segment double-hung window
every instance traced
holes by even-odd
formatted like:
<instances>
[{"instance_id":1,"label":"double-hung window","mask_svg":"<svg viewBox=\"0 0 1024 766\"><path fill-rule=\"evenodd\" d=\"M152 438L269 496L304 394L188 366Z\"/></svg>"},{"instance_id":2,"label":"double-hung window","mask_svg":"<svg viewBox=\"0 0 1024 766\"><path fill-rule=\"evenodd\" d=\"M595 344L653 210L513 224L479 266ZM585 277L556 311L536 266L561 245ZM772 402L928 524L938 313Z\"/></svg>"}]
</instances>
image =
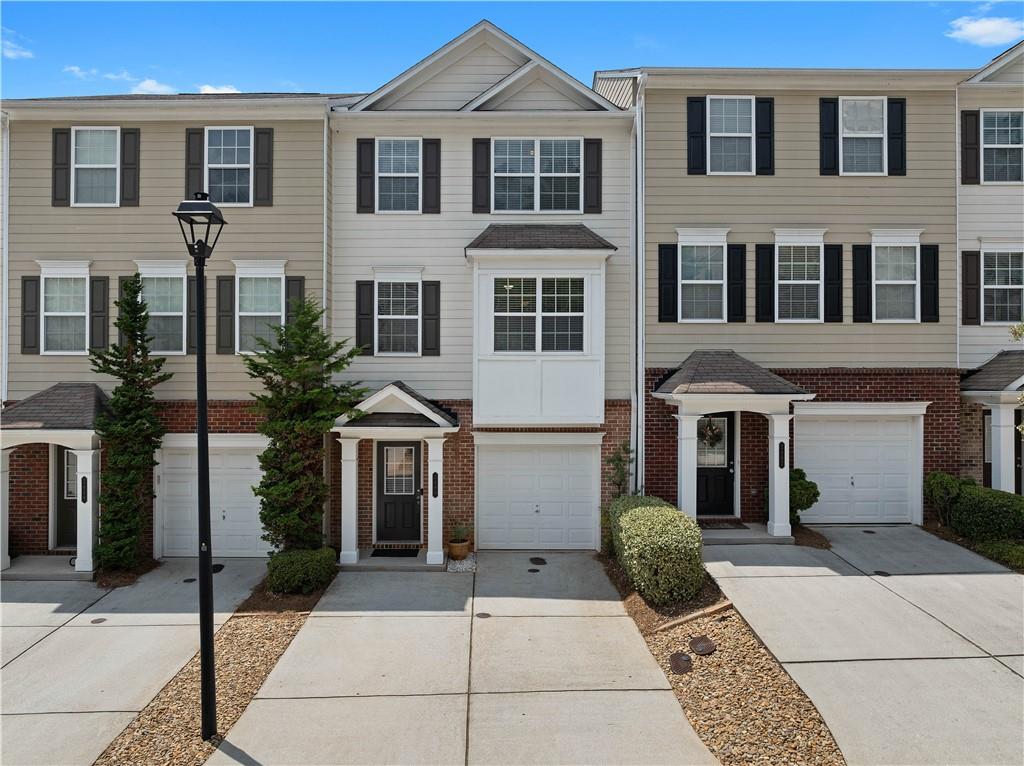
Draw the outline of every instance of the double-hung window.
<instances>
[{"instance_id":1,"label":"double-hung window","mask_svg":"<svg viewBox=\"0 0 1024 766\"><path fill-rule=\"evenodd\" d=\"M376 146L377 211L385 213L416 213L420 211L421 187L421 138L377 138Z\"/></svg>"},{"instance_id":2,"label":"double-hung window","mask_svg":"<svg viewBox=\"0 0 1024 766\"><path fill-rule=\"evenodd\" d=\"M840 171L842 175L883 175L887 173L886 126L887 97L840 97Z\"/></svg>"},{"instance_id":3,"label":"double-hung window","mask_svg":"<svg viewBox=\"0 0 1024 766\"><path fill-rule=\"evenodd\" d=\"M493 281L494 292L493 319L494 352L582 352L585 348L585 279L581 277L496 277Z\"/></svg>"},{"instance_id":4,"label":"double-hung window","mask_svg":"<svg viewBox=\"0 0 1024 766\"><path fill-rule=\"evenodd\" d=\"M284 324L285 287L284 262L249 262L235 261L236 273L236 352L241 353L252 353L260 350L260 339L271 344L276 338L276 329Z\"/></svg>"},{"instance_id":5,"label":"double-hung window","mask_svg":"<svg viewBox=\"0 0 1024 766\"><path fill-rule=\"evenodd\" d=\"M1024 251L984 251L983 256L984 323L1018 323L1024 319Z\"/></svg>"},{"instance_id":6,"label":"double-hung window","mask_svg":"<svg viewBox=\"0 0 1024 766\"><path fill-rule=\"evenodd\" d=\"M919 320L920 290L920 244L883 244L873 243L874 320L881 322L911 322Z\"/></svg>"},{"instance_id":7,"label":"double-hung window","mask_svg":"<svg viewBox=\"0 0 1024 766\"><path fill-rule=\"evenodd\" d=\"M387 280L378 278L375 283L376 293L376 331L375 335L377 355L418 355L420 351L421 323L421 282L417 279L394 276Z\"/></svg>"},{"instance_id":8,"label":"double-hung window","mask_svg":"<svg viewBox=\"0 0 1024 766\"><path fill-rule=\"evenodd\" d=\"M43 354L83 355L88 352L89 281L88 262L41 263L41 333Z\"/></svg>"},{"instance_id":9,"label":"double-hung window","mask_svg":"<svg viewBox=\"0 0 1024 766\"><path fill-rule=\"evenodd\" d=\"M168 355L186 353L186 293L187 285L185 263L136 262L142 281L142 296L149 314L148 333L153 339L150 348L153 353Z\"/></svg>"},{"instance_id":10,"label":"double-hung window","mask_svg":"<svg viewBox=\"0 0 1024 766\"><path fill-rule=\"evenodd\" d=\"M72 206L116 207L119 203L120 183L119 173L120 155L120 129L116 127L72 127Z\"/></svg>"},{"instance_id":11,"label":"double-hung window","mask_svg":"<svg viewBox=\"0 0 1024 766\"><path fill-rule=\"evenodd\" d=\"M498 212L567 212L578 213L582 211L582 138L523 139L515 138L500 138L492 141L493 193L492 209Z\"/></svg>"},{"instance_id":12,"label":"double-hung window","mask_svg":"<svg viewBox=\"0 0 1024 766\"><path fill-rule=\"evenodd\" d=\"M983 183L1021 183L1024 179L1024 110L982 110Z\"/></svg>"},{"instance_id":13,"label":"double-hung window","mask_svg":"<svg viewBox=\"0 0 1024 766\"><path fill-rule=\"evenodd\" d=\"M709 161L708 174L754 174L754 98L743 96L708 96L707 101L708 116L707 151Z\"/></svg>"},{"instance_id":14,"label":"double-hung window","mask_svg":"<svg viewBox=\"0 0 1024 766\"><path fill-rule=\"evenodd\" d=\"M253 144L253 127L206 127L205 176L206 190L215 204L223 206L251 206L253 197L252 151Z\"/></svg>"},{"instance_id":15,"label":"double-hung window","mask_svg":"<svg viewBox=\"0 0 1024 766\"><path fill-rule=\"evenodd\" d=\"M725 244L682 244L680 248L680 270L679 317L681 321L725 321L726 271Z\"/></svg>"},{"instance_id":16,"label":"double-hung window","mask_svg":"<svg viewBox=\"0 0 1024 766\"><path fill-rule=\"evenodd\" d=\"M823 288L823 244L788 244L784 242L776 242L776 320L780 322L822 322Z\"/></svg>"}]
</instances>

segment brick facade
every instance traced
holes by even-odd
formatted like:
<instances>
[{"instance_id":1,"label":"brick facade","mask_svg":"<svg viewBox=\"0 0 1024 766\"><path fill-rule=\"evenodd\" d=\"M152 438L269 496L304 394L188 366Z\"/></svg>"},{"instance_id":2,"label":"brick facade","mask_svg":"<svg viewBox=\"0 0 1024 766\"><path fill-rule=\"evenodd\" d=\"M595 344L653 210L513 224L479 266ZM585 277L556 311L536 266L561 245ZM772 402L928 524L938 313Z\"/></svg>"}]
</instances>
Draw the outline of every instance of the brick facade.
<instances>
[{"instance_id":1,"label":"brick facade","mask_svg":"<svg viewBox=\"0 0 1024 766\"><path fill-rule=\"evenodd\" d=\"M960 477L971 478L979 485L984 484L984 407L977 403L963 400L961 406Z\"/></svg>"}]
</instances>

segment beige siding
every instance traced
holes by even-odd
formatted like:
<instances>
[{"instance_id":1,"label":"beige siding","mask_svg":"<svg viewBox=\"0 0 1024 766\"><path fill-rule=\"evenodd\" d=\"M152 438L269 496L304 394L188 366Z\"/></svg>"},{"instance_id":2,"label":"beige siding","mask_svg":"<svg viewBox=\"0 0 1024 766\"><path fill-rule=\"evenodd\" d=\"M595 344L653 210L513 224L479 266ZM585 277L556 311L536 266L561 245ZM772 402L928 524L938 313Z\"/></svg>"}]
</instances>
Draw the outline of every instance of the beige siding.
<instances>
[{"instance_id":1,"label":"beige siding","mask_svg":"<svg viewBox=\"0 0 1024 766\"><path fill-rule=\"evenodd\" d=\"M551 223L582 222L620 248L608 261L606 305L606 397L619 398L629 395L632 262L630 247L628 120L581 116L547 121L504 114L493 118L352 118L333 123L334 224L333 327L337 337L353 337L355 330L355 281L373 278L373 267L423 266L422 279L442 281L442 351L438 357L361 357L352 366L349 376L375 388L398 378L430 397L467 398L472 396L473 300L472 264L465 258L464 249L489 223ZM471 211L471 147L473 137L500 136L578 135L603 139L603 213L599 215L474 215ZM355 214L355 139L373 135L442 137L441 215Z\"/></svg>"},{"instance_id":2,"label":"beige siding","mask_svg":"<svg viewBox=\"0 0 1024 766\"><path fill-rule=\"evenodd\" d=\"M685 108L687 97L707 93L651 88L646 93L646 366L655 367L678 365L693 349L730 348L758 363L775 367L800 366L954 366L956 313L954 93L862 90L811 92L774 91L775 105L775 176L687 176ZM729 243L747 243L746 324L680 324L657 322L657 244L677 241L676 227L729 227ZM844 244L844 322L840 324L754 323L754 244L773 242L774 228L827 228L824 242ZM869 243L872 228L922 228L921 243L940 246L940 322L923 324L852 324L852 244ZM907 177L840 177L819 175L819 97L845 95L904 95L907 99ZM743 95L757 95L754 80Z\"/></svg>"},{"instance_id":3,"label":"beige siding","mask_svg":"<svg viewBox=\"0 0 1024 766\"><path fill-rule=\"evenodd\" d=\"M959 250L980 250L982 238L1024 244L1024 185L992 184L966 185L958 183L959 203ZM959 335L960 351L959 365L964 368L973 368L985 362L1001 349L1020 348L1022 344L1011 342L1007 325L983 325L977 326L961 326ZM965 85L959 91L960 110L1010 108L1020 109L1024 103L1024 86L999 87Z\"/></svg>"},{"instance_id":4,"label":"beige siding","mask_svg":"<svg viewBox=\"0 0 1024 766\"><path fill-rule=\"evenodd\" d=\"M546 111L559 110L574 111L587 108L586 103L582 97L573 98L557 89L542 79L536 79L526 85L506 98L500 98L488 105L488 109L503 111Z\"/></svg>"},{"instance_id":5,"label":"beige siding","mask_svg":"<svg viewBox=\"0 0 1024 766\"><path fill-rule=\"evenodd\" d=\"M988 82L1003 83L1010 83L1019 84L1024 83L1024 56L1018 56L1017 58L991 74L987 79ZM1017 101L1019 106L1020 100Z\"/></svg>"},{"instance_id":6,"label":"beige siding","mask_svg":"<svg viewBox=\"0 0 1024 766\"><path fill-rule=\"evenodd\" d=\"M39 274L38 260L91 260L90 275L110 277L111 338L115 337L113 303L119 276L134 273L136 260L186 260L181 234L171 214L184 194L184 143L186 127L202 126L201 118L186 122L134 123L120 120L120 126L141 128L140 207L116 208L51 207L51 130L71 123L11 122L10 290L10 399L20 399L60 381L97 381L109 389L111 380L91 373L87 356L22 355L20 351L21 317L21 276ZM239 357L214 354L215 276L234 273L231 260L287 259L286 274L305 277L307 294L320 300L322 285L323 239L323 122L309 121L257 122L257 126L274 127L274 203L272 207L223 208L228 222L208 268L207 294L210 398L218 399L248 398L253 387ZM195 398L194 356L171 356L164 368L175 375L156 392L160 399ZM119 124L113 119L101 124Z\"/></svg>"}]
</instances>

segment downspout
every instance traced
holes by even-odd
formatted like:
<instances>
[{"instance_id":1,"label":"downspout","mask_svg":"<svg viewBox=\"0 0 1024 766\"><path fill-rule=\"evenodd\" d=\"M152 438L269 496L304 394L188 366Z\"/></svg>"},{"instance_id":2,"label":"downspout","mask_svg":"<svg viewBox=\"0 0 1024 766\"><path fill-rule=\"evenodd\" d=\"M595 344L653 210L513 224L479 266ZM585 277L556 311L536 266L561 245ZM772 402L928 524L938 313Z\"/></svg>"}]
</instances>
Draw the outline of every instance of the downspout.
<instances>
[{"instance_id":1,"label":"downspout","mask_svg":"<svg viewBox=\"0 0 1024 766\"><path fill-rule=\"evenodd\" d=\"M9 116L6 112L0 112L0 123L2 123L2 167L3 181L0 196L0 227L2 227L2 243L0 243L0 261L2 261L2 276L0 276L0 290L2 294L2 336L0 338L0 386L0 407L8 398L9 352L9 340L10 326L8 282L9 278L9 215L10 161Z\"/></svg>"},{"instance_id":2,"label":"downspout","mask_svg":"<svg viewBox=\"0 0 1024 766\"><path fill-rule=\"evenodd\" d=\"M955 205L955 239L954 260L957 284L955 321L956 365L959 372L960 366L960 332L962 304L962 292L960 258L960 203L959 194L961 173L960 140L961 125L959 103L959 88L962 83L957 83L955 89L954 136L955 176L953 180Z\"/></svg>"},{"instance_id":3,"label":"downspout","mask_svg":"<svg viewBox=\"0 0 1024 766\"><path fill-rule=\"evenodd\" d=\"M634 319L635 347L635 376L633 388L634 407L633 436L635 455L633 482L635 491L643 492L645 480L645 407L646 402L645 363L645 294L646 279L645 258L645 128L644 96L647 74L643 73L634 82L634 165L635 169L634 202L634 236L633 240L635 269L634 278L635 315Z\"/></svg>"},{"instance_id":4,"label":"downspout","mask_svg":"<svg viewBox=\"0 0 1024 766\"><path fill-rule=\"evenodd\" d=\"M322 319L324 329L330 329L328 306L328 216L330 212L328 208L328 178L329 164L328 159L329 121L330 105L325 105L325 111L323 119L323 168L322 177L323 183L322 196L323 202L322 225L323 229L322 278L322 287L321 308L325 310Z\"/></svg>"}]
</instances>

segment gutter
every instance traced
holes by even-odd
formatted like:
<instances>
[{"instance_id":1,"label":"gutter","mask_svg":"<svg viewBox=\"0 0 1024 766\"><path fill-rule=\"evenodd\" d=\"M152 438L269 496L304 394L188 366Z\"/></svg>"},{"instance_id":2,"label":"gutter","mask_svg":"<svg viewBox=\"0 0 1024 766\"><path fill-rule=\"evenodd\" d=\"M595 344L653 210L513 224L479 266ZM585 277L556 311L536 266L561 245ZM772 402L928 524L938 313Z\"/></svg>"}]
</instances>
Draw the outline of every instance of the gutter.
<instances>
[{"instance_id":1,"label":"gutter","mask_svg":"<svg viewBox=\"0 0 1024 766\"><path fill-rule=\"evenodd\" d=\"M635 169L634 198L634 236L633 240L635 272L634 276L635 304L634 334L635 374L632 394L634 401L633 437L635 454L634 471L634 490L643 492L645 480L645 327L646 321L645 282L646 278L645 257L645 132L646 128L644 103L647 74L643 73L634 82L634 133L635 137L634 160Z\"/></svg>"}]
</instances>

